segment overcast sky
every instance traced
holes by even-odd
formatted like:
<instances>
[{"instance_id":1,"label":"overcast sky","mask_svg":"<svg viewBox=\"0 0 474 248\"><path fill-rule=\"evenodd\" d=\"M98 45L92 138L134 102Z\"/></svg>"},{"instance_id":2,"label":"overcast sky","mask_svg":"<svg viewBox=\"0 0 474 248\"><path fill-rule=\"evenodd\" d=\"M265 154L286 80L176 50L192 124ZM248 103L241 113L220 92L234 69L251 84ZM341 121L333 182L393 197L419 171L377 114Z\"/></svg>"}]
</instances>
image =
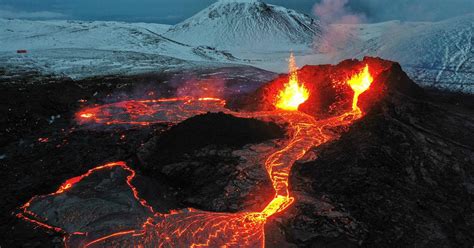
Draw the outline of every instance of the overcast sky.
<instances>
[{"instance_id":1,"label":"overcast sky","mask_svg":"<svg viewBox=\"0 0 474 248\"><path fill-rule=\"evenodd\" d=\"M214 0L0 0L0 17L7 18L48 19L106 20L140 22L151 22L173 24L183 20L216 1ZM366 21L375 22L391 20L418 21L428 21L439 20L474 12L474 0L348 0L347 7L355 12L366 16ZM313 6L321 0L268 0L264 2L279 5L294 9L307 14L312 14Z\"/></svg>"}]
</instances>

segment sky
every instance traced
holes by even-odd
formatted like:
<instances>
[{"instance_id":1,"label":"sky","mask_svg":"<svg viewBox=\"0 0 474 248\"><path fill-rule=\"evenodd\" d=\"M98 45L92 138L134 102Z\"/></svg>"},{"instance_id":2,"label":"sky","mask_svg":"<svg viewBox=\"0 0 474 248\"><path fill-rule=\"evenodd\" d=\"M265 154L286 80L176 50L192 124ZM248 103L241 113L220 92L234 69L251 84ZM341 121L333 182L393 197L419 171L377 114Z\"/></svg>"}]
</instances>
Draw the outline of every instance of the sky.
<instances>
[{"instance_id":1,"label":"sky","mask_svg":"<svg viewBox=\"0 0 474 248\"><path fill-rule=\"evenodd\" d=\"M175 24L191 16L216 1L214 0L0 0L0 18L41 19L62 19L95 20L136 22L150 22L168 24ZM378 22L391 20L414 21L436 21L474 12L474 0L345 0L346 8L355 13L364 16L364 20L368 22ZM322 0L264 0L267 3L279 5L299 11L307 14L314 15L313 7Z\"/></svg>"}]
</instances>

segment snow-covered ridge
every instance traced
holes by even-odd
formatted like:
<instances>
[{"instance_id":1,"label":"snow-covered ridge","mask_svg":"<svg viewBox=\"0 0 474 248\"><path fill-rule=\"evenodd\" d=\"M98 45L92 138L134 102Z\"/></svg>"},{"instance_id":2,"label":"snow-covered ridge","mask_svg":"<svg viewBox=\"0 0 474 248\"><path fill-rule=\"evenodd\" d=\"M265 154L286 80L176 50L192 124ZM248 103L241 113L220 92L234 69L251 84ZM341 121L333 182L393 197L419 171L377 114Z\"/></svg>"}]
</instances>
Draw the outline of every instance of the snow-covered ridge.
<instances>
[{"instance_id":1,"label":"snow-covered ridge","mask_svg":"<svg viewBox=\"0 0 474 248\"><path fill-rule=\"evenodd\" d=\"M109 22L59 21L42 21L12 20L0 19L0 51L15 51L19 49L31 50L54 49L87 49L136 52L150 54L157 54L174 57L179 59L200 61L216 59L217 60L225 59L226 55L210 48L192 46L171 40L161 35L170 26L158 24Z\"/></svg>"},{"instance_id":2,"label":"snow-covered ridge","mask_svg":"<svg viewBox=\"0 0 474 248\"><path fill-rule=\"evenodd\" d=\"M104 22L98 21L89 22L85 21L35 21L11 19L0 19L0 67L39 70L46 74L57 74L77 78L109 74L130 74L154 71L158 71L195 65L206 65L211 62L215 64L224 63L238 63L238 60L228 53L222 52L212 48L201 46L192 46L175 41L160 35L168 29L169 25L138 23ZM27 54L17 54L16 50L26 50Z\"/></svg>"},{"instance_id":3,"label":"snow-covered ridge","mask_svg":"<svg viewBox=\"0 0 474 248\"><path fill-rule=\"evenodd\" d=\"M0 19L0 68L16 68L20 70L38 70L47 74L58 74L77 78L100 75L115 74L130 74L154 71L173 70L199 66L219 66L233 64L246 64L276 72L285 72L287 68L287 58L291 49L296 53L298 65L312 64L335 63L348 58L360 58L364 56L377 56L399 62L412 79L421 85L474 93L474 14L459 17L439 22L426 22L418 23L394 21L374 24L346 25L341 24L330 26L351 33L349 44L333 53L322 53L312 49L310 45L323 35L319 22L307 16L285 8L266 4L259 1L237 1L219 1L194 16L175 26L141 23L66 21L36 21ZM16 54L19 49L28 50L27 54Z\"/></svg>"},{"instance_id":4,"label":"snow-covered ridge","mask_svg":"<svg viewBox=\"0 0 474 248\"><path fill-rule=\"evenodd\" d=\"M358 36L361 40L356 48L347 50L340 54L339 59L350 57L361 57L367 55L377 56L399 62L411 77L419 84L458 91L474 93L474 14L467 15L433 23L412 23L390 22L379 24L360 25L356 27L360 32Z\"/></svg>"}]
</instances>

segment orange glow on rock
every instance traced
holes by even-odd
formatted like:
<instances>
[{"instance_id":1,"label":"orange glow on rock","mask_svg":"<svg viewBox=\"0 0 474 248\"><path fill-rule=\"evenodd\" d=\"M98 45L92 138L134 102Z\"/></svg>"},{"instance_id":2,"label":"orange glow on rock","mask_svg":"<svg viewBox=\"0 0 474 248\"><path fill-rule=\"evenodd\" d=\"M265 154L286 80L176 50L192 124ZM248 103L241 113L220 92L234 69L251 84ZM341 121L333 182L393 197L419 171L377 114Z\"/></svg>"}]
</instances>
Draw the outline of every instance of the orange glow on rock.
<instances>
[{"instance_id":1,"label":"orange glow on rock","mask_svg":"<svg viewBox=\"0 0 474 248\"><path fill-rule=\"evenodd\" d=\"M309 97L309 91L304 85L299 83L296 62L293 54L291 54L289 61L289 81L279 93L275 105L278 108L284 110L294 111L298 110L299 105L305 102Z\"/></svg>"},{"instance_id":2,"label":"orange glow on rock","mask_svg":"<svg viewBox=\"0 0 474 248\"><path fill-rule=\"evenodd\" d=\"M82 118L92 118L94 115L91 113L84 113L79 116Z\"/></svg>"},{"instance_id":3,"label":"orange glow on rock","mask_svg":"<svg viewBox=\"0 0 474 248\"><path fill-rule=\"evenodd\" d=\"M354 92L354 96L352 105L352 109L355 111L360 111L360 109L358 106L358 99L360 95L361 94L367 90L368 90L370 86L373 81L373 78L369 71L369 67L366 63L366 65L362 71L352 76L347 82Z\"/></svg>"}]
</instances>

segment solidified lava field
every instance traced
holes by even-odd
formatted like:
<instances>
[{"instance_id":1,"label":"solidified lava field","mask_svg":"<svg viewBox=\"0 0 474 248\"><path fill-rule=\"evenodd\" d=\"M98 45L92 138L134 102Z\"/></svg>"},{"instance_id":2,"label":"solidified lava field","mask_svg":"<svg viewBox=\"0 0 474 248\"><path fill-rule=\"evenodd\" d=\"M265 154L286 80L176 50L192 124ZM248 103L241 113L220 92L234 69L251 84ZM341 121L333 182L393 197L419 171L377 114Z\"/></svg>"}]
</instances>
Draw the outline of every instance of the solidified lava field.
<instances>
[{"instance_id":1,"label":"solidified lava field","mask_svg":"<svg viewBox=\"0 0 474 248\"><path fill-rule=\"evenodd\" d=\"M336 66L307 66L298 71L299 79L311 93L297 111L277 110L273 104L290 76L260 75L238 67L224 75L244 74L255 86L249 89L241 77L227 77L221 91L204 92L212 95L180 95L194 91L169 84L170 75L150 75L132 78L99 78L83 81L53 80L49 82L30 84L28 77L15 84L2 83L2 133L1 175L5 202L2 207L1 245L6 247L119 246L210 246L331 247L470 247L474 240L474 221L472 201L474 110L473 97L420 89L412 82L396 63L369 58L361 62L348 60ZM370 64L373 82L360 91L344 82L361 72ZM217 128L203 129L203 125Z\"/></svg>"}]
</instances>

